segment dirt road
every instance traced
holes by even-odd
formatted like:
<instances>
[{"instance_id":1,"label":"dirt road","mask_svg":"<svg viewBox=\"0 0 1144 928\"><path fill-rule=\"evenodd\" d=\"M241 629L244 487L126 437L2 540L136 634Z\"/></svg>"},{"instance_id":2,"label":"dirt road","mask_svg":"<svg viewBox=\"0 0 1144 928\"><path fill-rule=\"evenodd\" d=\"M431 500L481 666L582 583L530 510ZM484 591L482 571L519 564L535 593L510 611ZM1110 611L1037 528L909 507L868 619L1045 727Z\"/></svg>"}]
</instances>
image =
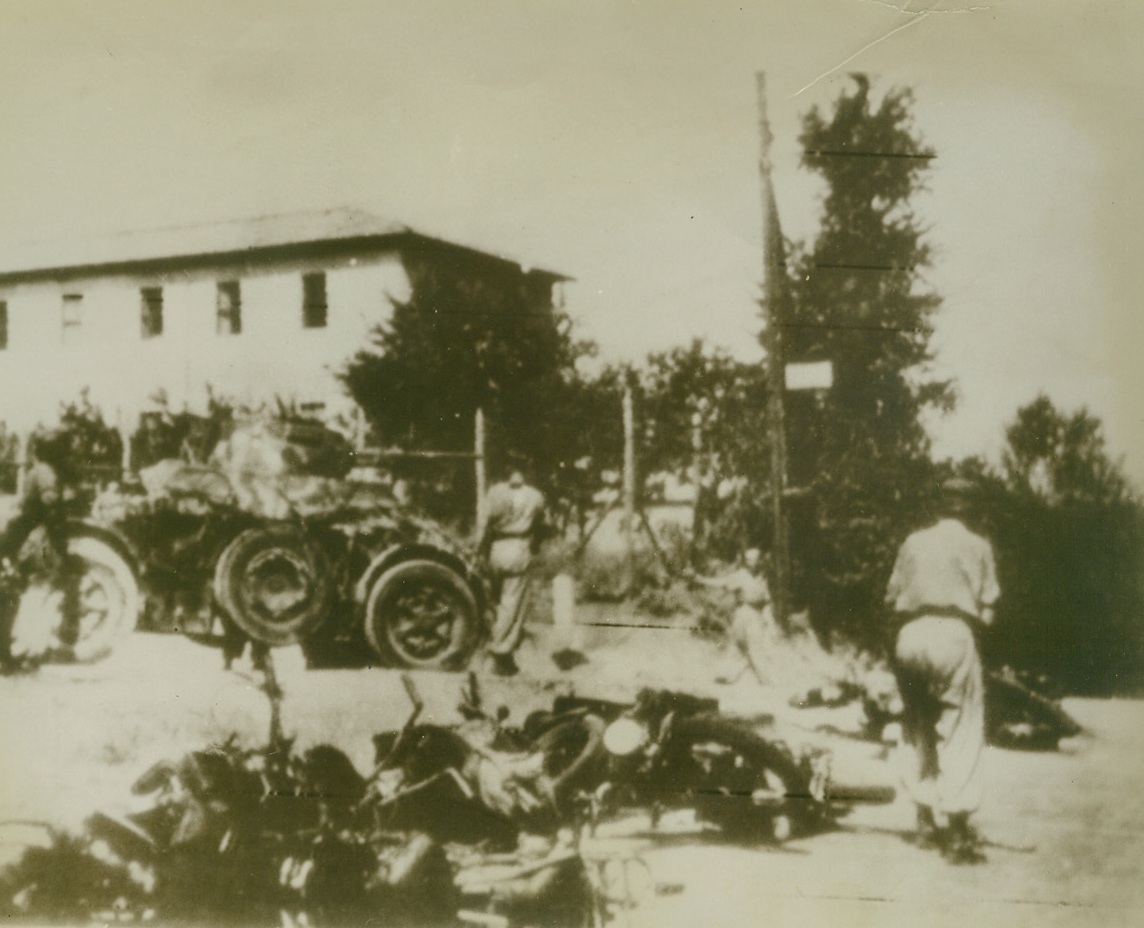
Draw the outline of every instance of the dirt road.
<instances>
[{"instance_id":1,"label":"dirt road","mask_svg":"<svg viewBox=\"0 0 1144 928\"><path fill-rule=\"evenodd\" d=\"M952 867L907 843L913 811L904 803L856 812L838 832L793 842L779 849L745 849L714 846L657 850L645 855L658 881L685 885L680 895L652 899L642 906L640 925L711 924L710 913L718 911L717 924L789 926L819 925L986 926L1138 926L1144 924L1144 799L1140 794L1139 762L1144 755L1144 705L1138 702L1069 701L1068 707L1092 733L1063 754L1024 754L991 749L988 756L990 790L978 824L996 846L987 849L988 863L973 867Z\"/></svg>"},{"instance_id":2,"label":"dirt road","mask_svg":"<svg viewBox=\"0 0 1144 928\"><path fill-rule=\"evenodd\" d=\"M1052 755L989 750L989 799L978 820L993 846L984 866L956 868L906 842L913 813L904 803L855 811L840 830L771 848L728 846L677 817L664 834L650 836L639 819L616 825L604 832L610 847L623 846L646 862L647 891L629 916L632 926L878 925L941 926L1144 926L1144 792L1140 788L1144 743L1144 704L1139 701L1071 701L1065 705L1091 732ZM265 739L268 705L250 677L223 671L219 655L178 637L137 635L105 662L87 667L45 667L32 676L0 679L0 819L43 819L74 828L95 808L114 806L134 777L152 761L236 732L251 744ZM552 631L544 628L522 656L523 678L487 683L488 702L509 704L516 715L564 690L622 695L644 684L712 691L729 706L785 712L793 726L809 729L823 719L785 709L782 697L747 680L722 689L712 682L722 659L712 647L682 630L584 629L580 635L590 662L564 675L548 659ZM278 652L277 666L287 694L283 722L303 746L325 740L342 747L362 770L371 764L370 734L401 723L409 708L397 674L385 670L306 672L297 653ZM849 779L892 781L892 769L875 746L837 739L836 769ZM452 719L461 679L450 674L417 674L430 717Z\"/></svg>"}]
</instances>

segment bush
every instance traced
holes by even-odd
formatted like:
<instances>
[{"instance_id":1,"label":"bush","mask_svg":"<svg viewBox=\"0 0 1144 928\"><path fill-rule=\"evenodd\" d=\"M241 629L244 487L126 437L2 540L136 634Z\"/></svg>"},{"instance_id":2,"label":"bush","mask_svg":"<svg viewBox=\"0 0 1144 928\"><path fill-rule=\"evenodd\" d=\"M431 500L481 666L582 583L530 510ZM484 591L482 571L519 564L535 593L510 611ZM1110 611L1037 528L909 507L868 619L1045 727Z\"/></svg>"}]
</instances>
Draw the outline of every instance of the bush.
<instances>
[{"instance_id":1,"label":"bush","mask_svg":"<svg viewBox=\"0 0 1144 928\"><path fill-rule=\"evenodd\" d=\"M1020 410L1008 432L1009 444L1002 472L977 473L984 487L981 528L994 542L1002 594L995 625L985 639L987 661L994 665L1006 664L1056 678L1071 692L1093 694L1141 692L1144 680L1144 510L1117 467L1106 455L1099 421L1084 410L1066 417L1042 397Z\"/></svg>"},{"instance_id":2,"label":"bush","mask_svg":"<svg viewBox=\"0 0 1144 928\"><path fill-rule=\"evenodd\" d=\"M58 458L65 472L61 475L65 481L90 489L118 478L121 474L123 459L123 442L118 430L106 422L101 410L91 402L85 389L77 402L65 404L61 407L58 427L32 435L33 442L50 442L59 450Z\"/></svg>"}]
</instances>

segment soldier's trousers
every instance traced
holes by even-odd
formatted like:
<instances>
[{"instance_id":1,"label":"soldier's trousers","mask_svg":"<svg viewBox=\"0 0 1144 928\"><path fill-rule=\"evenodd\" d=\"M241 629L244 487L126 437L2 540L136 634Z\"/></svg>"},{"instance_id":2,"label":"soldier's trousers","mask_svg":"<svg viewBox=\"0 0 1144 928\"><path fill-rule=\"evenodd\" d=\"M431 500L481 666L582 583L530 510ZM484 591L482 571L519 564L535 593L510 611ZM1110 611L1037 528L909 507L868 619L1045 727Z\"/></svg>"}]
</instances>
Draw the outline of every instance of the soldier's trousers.
<instances>
[{"instance_id":1,"label":"soldier's trousers","mask_svg":"<svg viewBox=\"0 0 1144 928\"><path fill-rule=\"evenodd\" d=\"M895 643L895 669L904 706L903 721L904 746L903 783L914 802L933 811L940 825L947 815L972 812L979 806L982 795L982 761L985 743L984 724L984 691L981 666L972 629L962 619L943 616L920 616L902 627Z\"/></svg>"},{"instance_id":2,"label":"soldier's trousers","mask_svg":"<svg viewBox=\"0 0 1144 928\"><path fill-rule=\"evenodd\" d=\"M527 539L505 538L494 542L490 551L489 562L498 591L497 608L488 651L496 655L512 655L519 646L523 638L525 619L527 611L530 582L528 571L531 561L531 550Z\"/></svg>"}]
</instances>

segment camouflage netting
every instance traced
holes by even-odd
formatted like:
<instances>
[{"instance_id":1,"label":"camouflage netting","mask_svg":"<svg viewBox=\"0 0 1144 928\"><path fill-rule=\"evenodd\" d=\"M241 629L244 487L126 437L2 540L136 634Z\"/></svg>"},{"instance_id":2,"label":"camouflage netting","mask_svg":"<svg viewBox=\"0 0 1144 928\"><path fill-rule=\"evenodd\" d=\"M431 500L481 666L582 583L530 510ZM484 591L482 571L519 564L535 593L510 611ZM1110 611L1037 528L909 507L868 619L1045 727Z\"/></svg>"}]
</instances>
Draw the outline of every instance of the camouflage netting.
<instances>
[{"instance_id":1,"label":"camouflage netting","mask_svg":"<svg viewBox=\"0 0 1144 928\"><path fill-rule=\"evenodd\" d=\"M258 520L319 520L327 524L345 524L357 532L403 524L415 529L418 536L449 551L458 546L432 522L418 517L394 499L390 488L380 475L365 480L352 473L353 452L339 435L316 424L256 420L242 425L216 445L206 464L189 463L180 459L165 459L138 473L145 496L120 490L107 491L96 500L91 514L96 521L114 525L130 515L165 507L192 514L205 514L218 509L238 510Z\"/></svg>"}]
</instances>

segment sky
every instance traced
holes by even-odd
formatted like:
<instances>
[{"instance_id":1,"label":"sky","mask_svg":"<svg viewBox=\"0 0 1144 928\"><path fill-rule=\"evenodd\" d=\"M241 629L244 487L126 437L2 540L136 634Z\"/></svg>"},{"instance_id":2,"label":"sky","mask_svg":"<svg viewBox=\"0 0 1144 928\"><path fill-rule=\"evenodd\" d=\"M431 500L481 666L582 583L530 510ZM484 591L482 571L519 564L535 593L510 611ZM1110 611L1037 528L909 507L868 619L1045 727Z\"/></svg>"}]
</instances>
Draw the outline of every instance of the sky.
<instances>
[{"instance_id":1,"label":"sky","mask_svg":"<svg viewBox=\"0 0 1144 928\"><path fill-rule=\"evenodd\" d=\"M1144 286L1144 217L1135 174L1144 154L1144 7L1129 0L1004 0L967 6L858 0L730 3L725 0L393 0L87 3L4 0L0 17L6 52L0 61L0 245L337 206L363 207L396 222L570 275L565 307L607 360L633 360L701 336L745 359L758 358L761 234L756 72L765 71L778 203L785 234L802 240L815 234L820 188L798 165L798 120L812 106L828 106L856 70L915 92L915 129L939 153L916 209L936 250L927 281L945 300L935 320L936 374L957 380L959 408L929 424L938 456L997 455L1016 409L1044 391L1067 412L1086 406L1104 421L1111 450L1144 487L1144 317L1135 307Z\"/></svg>"}]
</instances>

